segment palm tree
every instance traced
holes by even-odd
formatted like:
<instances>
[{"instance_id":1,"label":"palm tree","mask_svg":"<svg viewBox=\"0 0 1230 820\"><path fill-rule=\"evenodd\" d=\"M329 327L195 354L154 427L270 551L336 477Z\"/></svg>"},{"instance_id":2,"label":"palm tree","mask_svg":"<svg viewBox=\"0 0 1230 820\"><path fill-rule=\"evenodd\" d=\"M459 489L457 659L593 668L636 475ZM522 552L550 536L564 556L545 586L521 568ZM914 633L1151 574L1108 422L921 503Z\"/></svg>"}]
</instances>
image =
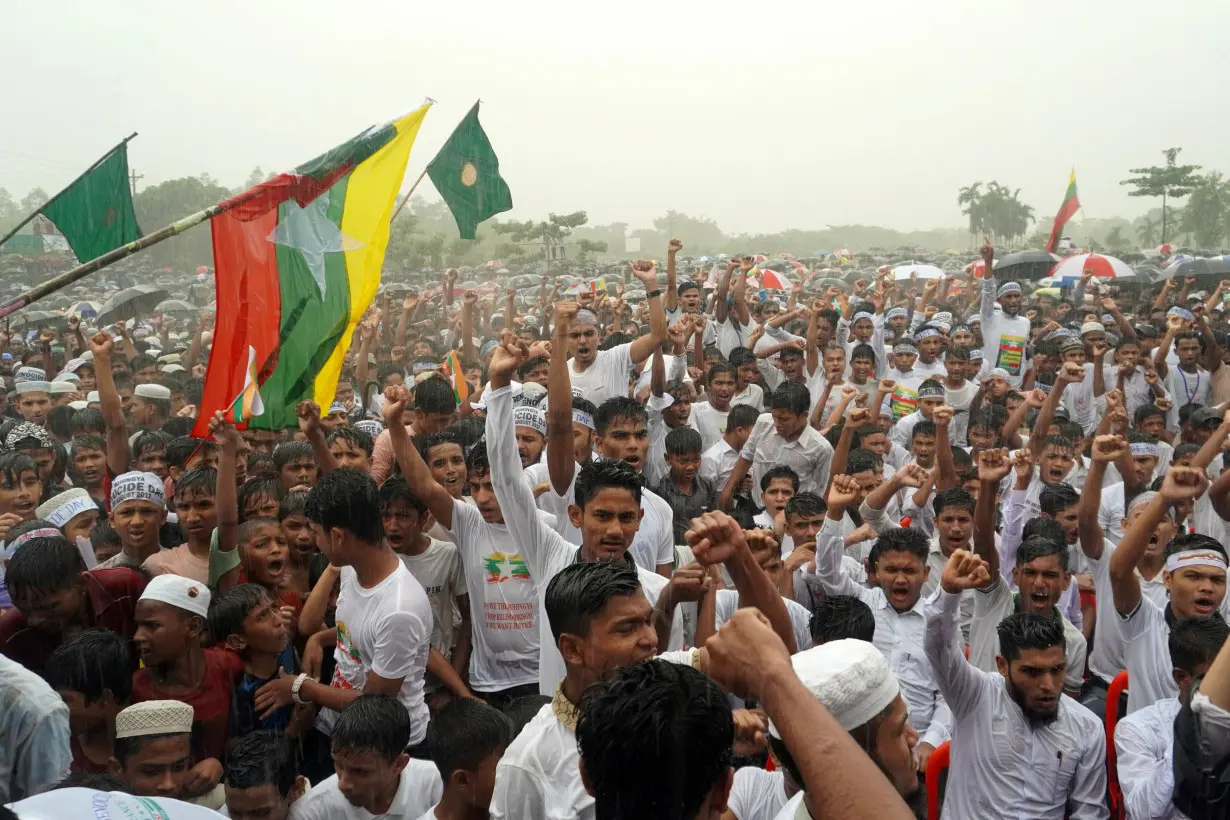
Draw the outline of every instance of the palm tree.
<instances>
[{"instance_id":1,"label":"palm tree","mask_svg":"<svg viewBox=\"0 0 1230 820\"><path fill-rule=\"evenodd\" d=\"M983 197L981 190L981 182L977 181L959 189L957 201L962 208L962 213L967 216L969 230L971 237L971 243L976 243L976 237L984 221L980 205L980 201Z\"/></svg>"}]
</instances>

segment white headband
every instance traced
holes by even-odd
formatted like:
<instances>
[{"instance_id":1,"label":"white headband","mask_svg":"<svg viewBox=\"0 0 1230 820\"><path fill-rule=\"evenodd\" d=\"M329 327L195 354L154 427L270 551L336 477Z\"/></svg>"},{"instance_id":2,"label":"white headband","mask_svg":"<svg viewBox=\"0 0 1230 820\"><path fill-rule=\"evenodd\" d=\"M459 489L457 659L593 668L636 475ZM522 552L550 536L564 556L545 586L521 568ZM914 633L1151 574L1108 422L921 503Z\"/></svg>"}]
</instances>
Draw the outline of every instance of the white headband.
<instances>
[{"instance_id":1,"label":"white headband","mask_svg":"<svg viewBox=\"0 0 1230 820\"><path fill-rule=\"evenodd\" d=\"M165 490L162 480L155 475L148 472L132 471L121 475L114 479L111 490L111 507L113 511L124 503L130 501L142 500L151 502L160 507L165 507Z\"/></svg>"},{"instance_id":2,"label":"white headband","mask_svg":"<svg viewBox=\"0 0 1230 820\"><path fill-rule=\"evenodd\" d=\"M1131 455L1135 456L1150 457L1159 457L1160 453L1158 445L1147 442L1136 442L1130 444L1129 448Z\"/></svg>"},{"instance_id":3,"label":"white headband","mask_svg":"<svg viewBox=\"0 0 1230 820\"><path fill-rule=\"evenodd\" d=\"M595 424L592 416L584 411L574 408L572 412L572 418L574 422L583 425L591 430L595 430Z\"/></svg>"},{"instance_id":4,"label":"white headband","mask_svg":"<svg viewBox=\"0 0 1230 820\"><path fill-rule=\"evenodd\" d=\"M524 406L519 406L514 409L514 423L516 427L525 427L533 430L544 436L547 434L547 427L544 415L541 411L534 407Z\"/></svg>"},{"instance_id":5,"label":"white headband","mask_svg":"<svg viewBox=\"0 0 1230 820\"><path fill-rule=\"evenodd\" d=\"M1215 551L1207 549L1198 549L1179 552L1168 557L1165 567L1166 571L1172 573L1181 568L1195 566L1206 566L1218 568L1225 570L1227 566L1226 557Z\"/></svg>"},{"instance_id":6,"label":"white headband","mask_svg":"<svg viewBox=\"0 0 1230 820\"><path fill-rule=\"evenodd\" d=\"M864 318L870 320L874 321L874 317L872 313L864 311L861 311L854 314L852 318L852 323Z\"/></svg>"}]
</instances>

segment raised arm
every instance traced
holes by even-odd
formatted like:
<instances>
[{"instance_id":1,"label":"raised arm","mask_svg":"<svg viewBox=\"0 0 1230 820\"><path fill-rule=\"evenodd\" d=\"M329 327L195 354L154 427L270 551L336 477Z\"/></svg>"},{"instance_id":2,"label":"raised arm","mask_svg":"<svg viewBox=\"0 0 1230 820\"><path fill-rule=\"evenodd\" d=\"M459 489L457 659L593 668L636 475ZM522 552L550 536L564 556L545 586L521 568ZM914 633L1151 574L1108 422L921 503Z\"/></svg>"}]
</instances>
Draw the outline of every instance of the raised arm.
<instances>
[{"instance_id":1,"label":"raised arm","mask_svg":"<svg viewBox=\"0 0 1230 820\"><path fill-rule=\"evenodd\" d=\"M661 299L661 290L657 285L657 269L653 261L639 260L630 264L633 275L644 285L650 321L650 331L646 335L639 337L630 344L629 353L633 363L638 363L648 358L659 345L668 340L666 318Z\"/></svg>"},{"instance_id":2,"label":"raised arm","mask_svg":"<svg viewBox=\"0 0 1230 820\"><path fill-rule=\"evenodd\" d=\"M830 465L830 486L833 476L845 473L849 453L852 446L855 430L871 421L873 411L878 413L878 408L865 408L856 406L849 414L839 436ZM824 489L826 496L829 489L827 485Z\"/></svg>"},{"instance_id":3,"label":"raised arm","mask_svg":"<svg viewBox=\"0 0 1230 820\"><path fill-rule=\"evenodd\" d=\"M822 528L816 538L815 572L827 594L860 597L868 591L849 576L841 560L844 553L844 539L841 530L846 509L857 500L859 492L858 482L846 475L834 475L827 496L827 512Z\"/></svg>"},{"instance_id":4,"label":"raised arm","mask_svg":"<svg viewBox=\"0 0 1230 820\"><path fill-rule=\"evenodd\" d=\"M979 252L984 262L983 289L980 305L980 315L983 328L989 327L989 323L994 319L995 313L994 309L997 298L997 284L994 274L993 266L994 258L994 250L987 238ZM992 355L989 350L987 355Z\"/></svg>"},{"instance_id":5,"label":"raised arm","mask_svg":"<svg viewBox=\"0 0 1230 820\"><path fill-rule=\"evenodd\" d=\"M1123 451L1129 450L1127 442L1123 437L1112 435L1099 435L1094 439L1091 449L1091 464L1088 472L1078 508L1078 530L1080 546L1085 555L1095 561L1101 559L1104 551L1104 535L1099 520L1099 513L1105 476L1108 465L1120 457Z\"/></svg>"},{"instance_id":6,"label":"raised arm","mask_svg":"<svg viewBox=\"0 0 1230 820\"><path fill-rule=\"evenodd\" d=\"M957 486L958 476L953 456L949 430L954 413L954 408L946 405L942 405L933 411L933 419L937 427L936 446L936 464L938 468L935 484L937 490L949 489Z\"/></svg>"},{"instance_id":7,"label":"raised arm","mask_svg":"<svg viewBox=\"0 0 1230 820\"><path fill-rule=\"evenodd\" d=\"M454 499L433 477L430 470L413 444L402 421L402 416L410 400L409 391L403 386L394 386L385 390L385 401L382 409L395 458L410 486L440 524L449 531L453 528Z\"/></svg>"},{"instance_id":8,"label":"raised arm","mask_svg":"<svg viewBox=\"0 0 1230 820\"><path fill-rule=\"evenodd\" d=\"M715 293L715 320L719 323L725 322L729 315L729 303L728 299L732 274L737 264L737 260L732 259L728 261L726 269L721 278Z\"/></svg>"},{"instance_id":9,"label":"raised arm","mask_svg":"<svg viewBox=\"0 0 1230 820\"><path fill-rule=\"evenodd\" d=\"M983 675L969 664L959 648L960 634L957 625L957 617L963 593L967 590L985 588L995 575L985 561L967 551L958 549L953 552L942 571L938 596L925 602L926 625L924 639L924 650L934 672L938 690L957 718L978 709L983 689Z\"/></svg>"},{"instance_id":10,"label":"raised arm","mask_svg":"<svg viewBox=\"0 0 1230 820\"><path fill-rule=\"evenodd\" d=\"M109 334L103 331L90 338L90 348L94 355L94 364L101 408L106 428L107 452L107 466L114 476L127 471L131 458L126 420L121 399L114 382L111 367L114 342Z\"/></svg>"},{"instance_id":11,"label":"raised arm","mask_svg":"<svg viewBox=\"0 0 1230 820\"><path fill-rule=\"evenodd\" d=\"M683 245L679 239L671 239L668 244L667 263L667 272L664 305L666 311L674 311L677 307L678 302L677 287L677 263L676 259L678 251L682 249Z\"/></svg>"},{"instance_id":12,"label":"raised arm","mask_svg":"<svg viewBox=\"0 0 1230 820\"><path fill-rule=\"evenodd\" d=\"M234 425L227 421L222 411L216 411L209 427L209 432L219 444L219 454L216 484L217 530L218 552L228 552L236 548L239 520L237 502L236 474L240 437ZM219 582L220 589L229 586L231 581L237 581L238 571L235 578L228 579L225 574Z\"/></svg>"},{"instance_id":13,"label":"raised arm","mask_svg":"<svg viewBox=\"0 0 1230 820\"><path fill-rule=\"evenodd\" d=\"M547 402L548 440L546 453L549 478L555 495L564 496L571 485L576 469L573 440L572 397L567 353L571 322L580 307L574 302L559 302L555 307L555 324L551 358L549 364Z\"/></svg>"},{"instance_id":14,"label":"raised arm","mask_svg":"<svg viewBox=\"0 0 1230 820\"><path fill-rule=\"evenodd\" d=\"M302 401L296 407L296 414L298 418L299 427L312 449L322 475L337 469L339 465L329 449L325 435L320 423L320 407L311 401Z\"/></svg>"},{"instance_id":15,"label":"raised arm","mask_svg":"<svg viewBox=\"0 0 1230 820\"><path fill-rule=\"evenodd\" d=\"M992 449L980 452L978 464L979 490L974 518L973 542L977 555L985 561L989 568L991 578L997 577L999 570L999 557L995 543L996 503L999 484L1012 470L1007 449Z\"/></svg>"}]
</instances>

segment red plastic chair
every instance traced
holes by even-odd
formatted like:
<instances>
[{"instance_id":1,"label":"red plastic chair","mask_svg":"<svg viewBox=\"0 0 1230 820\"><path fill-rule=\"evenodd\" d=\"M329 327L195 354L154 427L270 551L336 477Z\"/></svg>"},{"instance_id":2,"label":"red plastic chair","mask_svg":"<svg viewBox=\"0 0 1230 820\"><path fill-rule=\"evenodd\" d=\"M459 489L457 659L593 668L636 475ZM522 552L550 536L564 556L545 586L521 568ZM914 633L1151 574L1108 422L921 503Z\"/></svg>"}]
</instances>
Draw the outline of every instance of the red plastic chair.
<instances>
[{"instance_id":1,"label":"red plastic chair","mask_svg":"<svg viewBox=\"0 0 1230 820\"><path fill-rule=\"evenodd\" d=\"M1110 814L1112 819L1124 820L1126 813L1122 793L1117 776L1117 758L1114 740L1115 728L1117 724L1119 703L1123 694L1128 690L1128 672L1122 671L1112 681L1107 689L1105 716L1107 772Z\"/></svg>"},{"instance_id":2,"label":"red plastic chair","mask_svg":"<svg viewBox=\"0 0 1230 820\"><path fill-rule=\"evenodd\" d=\"M940 787L941 773L950 766L950 742L945 742L933 751L928 761L925 777L929 820L939 820L941 803Z\"/></svg>"}]
</instances>

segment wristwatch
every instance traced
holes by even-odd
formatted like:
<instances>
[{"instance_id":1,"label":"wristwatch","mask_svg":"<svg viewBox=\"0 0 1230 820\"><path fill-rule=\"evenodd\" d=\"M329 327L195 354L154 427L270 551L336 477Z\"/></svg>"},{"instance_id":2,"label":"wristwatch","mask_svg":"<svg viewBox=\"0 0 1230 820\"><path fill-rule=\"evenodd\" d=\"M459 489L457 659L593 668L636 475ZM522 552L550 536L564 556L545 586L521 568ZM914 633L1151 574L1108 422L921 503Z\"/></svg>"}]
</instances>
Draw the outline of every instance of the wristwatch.
<instances>
[{"instance_id":1,"label":"wristwatch","mask_svg":"<svg viewBox=\"0 0 1230 820\"><path fill-rule=\"evenodd\" d=\"M647 292L645 298L646 300L661 296L663 292L662 289L658 288Z\"/></svg>"},{"instance_id":2,"label":"wristwatch","mask_svg":"<svg viewBox=\"0 0 1230 820\"><path fill-rule=\"evenodd\" d=\"M306 673L300 673L295 679L291 687L291 694L293 702L303 706L306 702L300 698L299 693L303 684L310 676Z\"/></svg>"}]
</instances>

